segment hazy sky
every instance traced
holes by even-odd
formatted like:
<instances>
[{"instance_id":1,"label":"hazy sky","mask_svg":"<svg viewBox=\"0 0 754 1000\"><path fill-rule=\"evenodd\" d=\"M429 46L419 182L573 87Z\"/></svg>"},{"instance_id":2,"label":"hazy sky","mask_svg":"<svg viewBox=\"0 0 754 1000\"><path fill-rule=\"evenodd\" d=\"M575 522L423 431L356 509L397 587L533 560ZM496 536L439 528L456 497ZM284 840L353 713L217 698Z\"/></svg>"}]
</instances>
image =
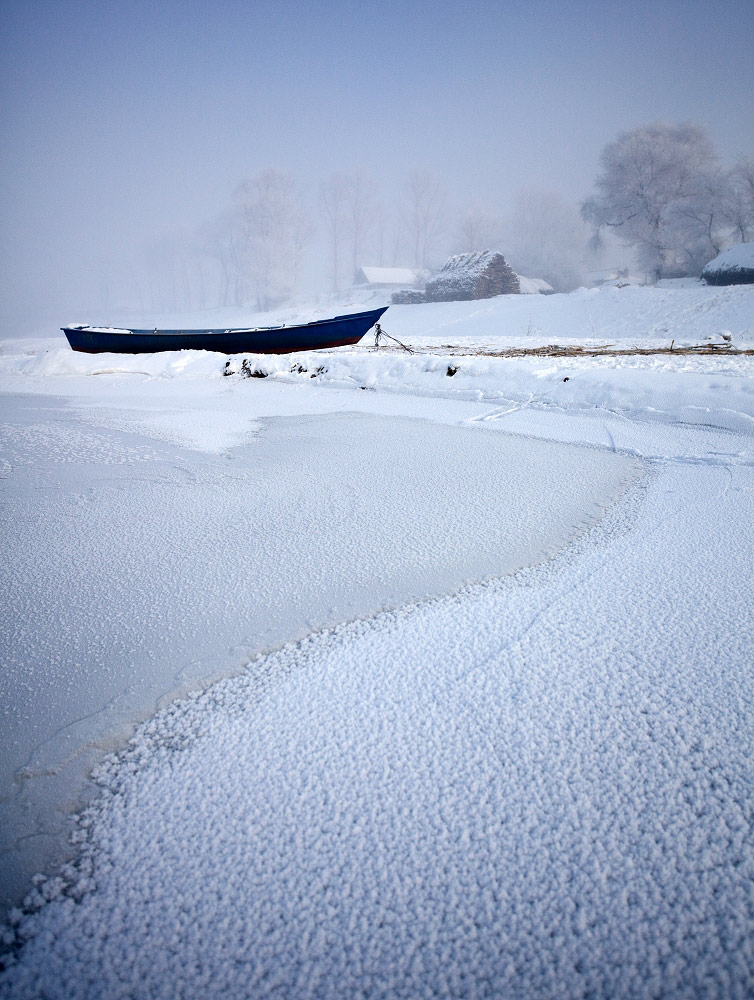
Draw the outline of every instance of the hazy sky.
<instances>
[{"instance_id":1,"label":"hazy sky","mask_svg":"<svg viewBox=\"0 0 754 1000\"><path fill-rule=\"evenodd\" d=\"M40 304L72 303L100 258L114 250L135 252L153 237L191 228L221 211L238 181L269 165L291 172L312 190L329 171L363 166L389 192L414 165L435 170L458 205L477 203L502 213L521 186L553 190L575 202L589 194L601 149L620 130L659 119L706 125L724 160L754 151L754 2L734 2L525 2L384 2L229 0L150 0L5 0L0 31L2 144L3 297L0 333Z\"/></svg>"}]
</instances>

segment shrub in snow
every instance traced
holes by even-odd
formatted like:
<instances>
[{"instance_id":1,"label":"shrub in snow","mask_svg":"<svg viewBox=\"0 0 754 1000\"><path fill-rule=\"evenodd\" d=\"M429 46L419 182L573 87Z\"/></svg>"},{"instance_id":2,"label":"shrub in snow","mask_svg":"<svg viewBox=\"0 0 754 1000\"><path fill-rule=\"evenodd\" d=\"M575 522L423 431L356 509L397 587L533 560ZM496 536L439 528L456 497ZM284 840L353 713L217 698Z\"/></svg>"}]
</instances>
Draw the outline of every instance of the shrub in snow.
<instances>
[{"instance_id":1,"label":"shrub in snow","mask_svg":"<svg viewBox=\"0 0 754 1000\"><path fill-rule=\"evenodd\" d=\"M391 300L391 304L416 304L423 303L427 301L425 293L418 289L404 289L392 293Z\"/></svg>"},{"instance_id":2,"label":"shrub in snow","mask_svg":"<svg viewBox=\"0 0 754 1000\"><path fill-rule=\"evenodd\" d=\"M484 251L461 254L450 257L437 274L426 283L426 301L447 301L468 300L488 298L502 294L520 294L519 278L499 252L486 250Z\"/></svg>"},{"instance_id":3,"label":"shrub in snow","mask_svg":"<svg viewBox=\"0 0 754 1000\"><path fill-rule=\"evenodd\" d=\"M255 378L266 378L269 373L254 367L253 369L250 365L248 359L244 359L242 363L241 373L244 377Z\"/></svg>"},{"instance_id":4,"label":"shrub in snow","mask_svg":"<svg viewBox=\"0 0 754 1000\"><path fill-rule=\"evenodd\" d=\"M705 266L702 272L702 276L707 283L713 285L724 285L754 283L754 242L749 242L736 245L722 252Z\"/></svg>"}]
</instances>

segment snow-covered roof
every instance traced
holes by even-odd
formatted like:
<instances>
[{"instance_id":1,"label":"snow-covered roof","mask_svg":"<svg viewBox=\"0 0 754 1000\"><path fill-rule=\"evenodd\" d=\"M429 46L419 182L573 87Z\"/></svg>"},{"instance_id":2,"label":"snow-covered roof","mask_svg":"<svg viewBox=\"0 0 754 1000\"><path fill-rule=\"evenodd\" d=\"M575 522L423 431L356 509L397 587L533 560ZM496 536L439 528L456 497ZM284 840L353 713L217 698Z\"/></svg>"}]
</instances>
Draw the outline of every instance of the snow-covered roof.
<instances>
[{"instance_id":1,"label":"snow-covered roof","mask_svg":"<svg viewBox=\"0 0 754 1000\"><path fill-rule=\"evenodd\" d=\"M723 251L706 265L702 273L704 274L727 270L754 270L754 241L735 245Z\"/></svg>"},{"instance_id":2,"label":"snow-covered roof","mask_svg":"<svg viewBox=\"0 0 754 1000\"><path fill-rule=\"evenodd\" d=\"M519 280L520 292L523 294L537 294L550 293L554 291L553 287L543 279L539 278L530 278L520 275L518 275Z\"/></svg>"},{"instance_id":3,"label":"snow-covered roof","mask_svg":"<svg viewBox=\"0 0 754 1000\"><path fill-rule=\"evenodd\" d=\"M417 272L411 268L362 266L359 270L357 280L363 275L365 281L371 284L388 285L411 285L417 283Z\"/></svg>"},{"instance_id":4,"label":"snow-covered roof","mask_svg":"<svg viewBox=\"0 0 754 1000\"><path fill-rule=\"evenodd\" d=\"M586 275L591 282L596 284L608 280L612 280L622 276L628 273L628 268L621 268L616 267L610 268L586 271Z\"/></svg>"}]
</instances>

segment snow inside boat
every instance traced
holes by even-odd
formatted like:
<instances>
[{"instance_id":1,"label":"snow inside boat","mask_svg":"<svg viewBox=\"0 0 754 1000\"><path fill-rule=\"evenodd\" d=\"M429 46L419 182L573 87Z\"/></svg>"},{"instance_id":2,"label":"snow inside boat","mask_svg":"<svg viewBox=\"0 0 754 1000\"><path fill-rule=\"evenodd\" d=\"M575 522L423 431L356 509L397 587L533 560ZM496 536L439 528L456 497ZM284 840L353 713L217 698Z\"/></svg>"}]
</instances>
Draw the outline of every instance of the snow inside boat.
<instances>
[{"instance_id":1,"label":"snow inside boat","mask_svg":"<svg viewBox=\"0 0 754 1000\"><path fill-rule=\"evenodd\" d=\"M386 310L386 306L374 310L348 314L300 325L254 328L230 329L153 330L97 327L78 325L62 328L73 350L88 353L107 352L137 354L191 349L233 354L248 352L278 354L343 346L357 343L379 319Z\"/></svg>"}]
</instances>

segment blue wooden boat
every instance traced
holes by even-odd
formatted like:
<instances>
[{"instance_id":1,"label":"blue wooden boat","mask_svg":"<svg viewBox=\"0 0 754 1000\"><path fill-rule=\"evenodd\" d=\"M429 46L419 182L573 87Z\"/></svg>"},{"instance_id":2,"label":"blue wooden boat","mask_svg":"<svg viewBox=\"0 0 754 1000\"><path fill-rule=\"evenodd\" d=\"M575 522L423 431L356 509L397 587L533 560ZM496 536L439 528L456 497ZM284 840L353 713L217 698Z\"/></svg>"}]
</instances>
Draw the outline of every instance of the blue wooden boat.
<instances>
[{"instance_id":1,"label":"blue wooden boat","mask_svg":"<svg viewBox=\"0 0 754 1000\"><path fill-rule=\"evenodd\" d=\"M386 310L386 306L374 310L344 315L300 325L256 328L226 329L155 330L94 327L82 325L61 328L73 350L90 353L107 352L137 354L191 349L221 352L225 354L250 353L263 353L278 354L343 346L357 343L378 320Z\"/></svg>"}]
</instances>

